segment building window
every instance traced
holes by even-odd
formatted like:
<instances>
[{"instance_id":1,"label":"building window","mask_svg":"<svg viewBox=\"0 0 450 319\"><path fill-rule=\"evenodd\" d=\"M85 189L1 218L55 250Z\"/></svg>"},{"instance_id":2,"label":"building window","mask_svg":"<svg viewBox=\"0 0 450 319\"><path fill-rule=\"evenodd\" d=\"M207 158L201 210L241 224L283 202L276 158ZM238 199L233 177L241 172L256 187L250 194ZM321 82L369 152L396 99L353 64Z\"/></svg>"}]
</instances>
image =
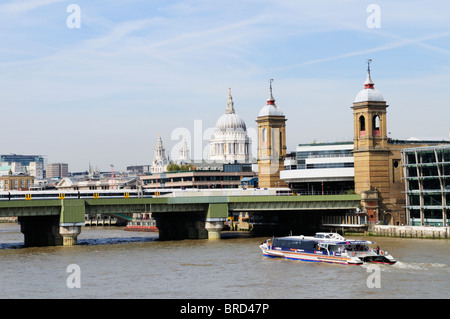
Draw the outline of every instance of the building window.
<instances>
[{"instance_id":1,"label":"building window","mask_svg":"<svg viewBox=\"0 0 450 319\"><path fill-rule=\"evenodd\" d=\"M400 160L398 159L394 159L392 163L392 181L393 183L400 182L400 171L399 164Z\"/></svg>"},{"instance_id":2,"label":"building window","mask_svg":"<svg viewBox=\"0 0 450 319\"><path fill-rule=\"evenodd\" d=\"M359 118L359 124L360 132L365 131L365 119L363 115L362 114Z\"/></svg>"},{"instance_id":3,"label":"building window","mask_svg":"<svg viewBox=\"0 0 450 319\"><path fill-rule=\"evenodd\" d=\"M380 119L378 115L374 115L372 120L373 134L375 136L380 136Z\"/></svg>"},{"instance_id":4,"label":"building window","mask_svg":"<svg viewBox=\"0 0 450 319\"><path fill-rule=\"evenodd\" d=\"M380 127L379 126L380 119L378 115L375 115L373 118L373 129L375 129L379 130Z\"/></svg>"}]
</instances>

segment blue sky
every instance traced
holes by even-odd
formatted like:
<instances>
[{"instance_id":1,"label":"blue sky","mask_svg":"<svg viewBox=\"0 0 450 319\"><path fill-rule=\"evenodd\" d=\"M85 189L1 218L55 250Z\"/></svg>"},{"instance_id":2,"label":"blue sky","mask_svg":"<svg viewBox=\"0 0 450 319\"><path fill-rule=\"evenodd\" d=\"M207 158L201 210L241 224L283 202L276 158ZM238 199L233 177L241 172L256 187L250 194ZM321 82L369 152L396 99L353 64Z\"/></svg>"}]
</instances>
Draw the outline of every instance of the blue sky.
<instances>
[{"instance_id":1,"label":"blue sky","mask_svg":"<svg viewBox=\"0 0 450 319\"><path fill-rule=\"evenodd\" d=\"M362 88L366 75L366 59L372 58L372 77L378 90L382 92L388 104L388 129L392 138L449 138L450 76L450 3L444 0L430 1L371 1L227 0L168 1L136 0L129 1L115 0L4 0L0 5L0 104L3 120L0 153L46 154L49 162L67 162L71 171L87 170L89 163L107 171L111 162L119 171L129 165L149 164L153 158L153 149L160 133L169 154L173 154L179 142L178 131L190 131L194 140L194 123L201 121L202 147L206 145L216 121L225 111L228 88L232 91L236 111L245 121L250 131L256 128L255 120L268 95L268 80L272 78L275 99L286 115L288 151L293 151L298 143L348 141L353 139L352 101ZM81 28L68 28L66 21L70 14L66 10L71 3L79 5ZM369 28L367 21L373 12L366 12L370 3L379 6L379 28Z\"/></svg>"}]
</instances>

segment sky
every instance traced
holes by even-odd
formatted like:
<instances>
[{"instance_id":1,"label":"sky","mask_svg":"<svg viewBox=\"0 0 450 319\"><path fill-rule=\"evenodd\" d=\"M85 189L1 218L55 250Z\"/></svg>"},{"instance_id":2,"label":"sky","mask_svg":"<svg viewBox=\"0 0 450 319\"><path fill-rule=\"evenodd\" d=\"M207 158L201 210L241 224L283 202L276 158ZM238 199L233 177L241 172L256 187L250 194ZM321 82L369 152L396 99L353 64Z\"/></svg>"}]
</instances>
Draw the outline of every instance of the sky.
<instances>
[{"instance_id":1,"label":"sky","mask_svg":"<svg viewBox=\"0 0 450 319\"><path fill-rule=\"evenodd\" d=\"M269 79L273 79L273 95L286 116L288 153L302 143L351 141L353 137L353 116L351 107L366 78L367 59L372 59L371 74L376 87L388 103L387 124L390 137L399 139L418 138L448 139L450 126L450 4L447 0L425 1L330 0L314 1L288 0L198 0L182 1L160 0L2 0L0 4L0 107L2 116L0 154L43 154L49 163L68 162L70 171L86 171L90 165L108 172L112 163L119 172L130 165L149 165L159 134L171 159L175 159L183 135L187 135L191 152L198 159L205 150L217 120L225 111L229 87L233 97L235 110L245 121L256 153L256 119L268 96Z\"/></svg>"}]
</instances>

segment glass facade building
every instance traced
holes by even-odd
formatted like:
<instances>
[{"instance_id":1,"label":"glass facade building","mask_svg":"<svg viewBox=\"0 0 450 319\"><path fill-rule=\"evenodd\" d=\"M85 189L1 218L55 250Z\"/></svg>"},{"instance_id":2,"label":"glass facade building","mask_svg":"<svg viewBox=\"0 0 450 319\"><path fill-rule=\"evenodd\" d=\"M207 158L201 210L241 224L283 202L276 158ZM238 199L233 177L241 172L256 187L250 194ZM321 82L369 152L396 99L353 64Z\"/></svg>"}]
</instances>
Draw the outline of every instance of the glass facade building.
<instances>
[{"instance_id":1,"label":"glass facade building","mask_svg":"<svg viewBox=\"0 0 450 319\"><path fill-rule=\"evenodd\" d=\"M328 158L326 159L347 158L353 158L353 142L347 142L349 143L306 144L300 145L297 149L296 155L297 159L297 169L304 169L327 168L350 167L354 167L354 163L353 160L349 160L342 162L337 162L333 160L317 163L312 162L308 162L308 159L320 159ZM337 146L340 148L333 148L330 146Z\"/></svg>"},{"instance_id":2,"label":"glass facade building","mask_svg":"<svg viewBox=\"0 0 450 319\"><path fill-rule=\"evenodd\" d=\"M446 226L450 225L447 213L450 209L450 145L442 145L438 146L433 146L403 149L401 153L405 180L406 206L407 217L411 225L432 226Z\"/></svg>"},{"instance_id":3,"label":"glass facade building","mask_svg":"<svg viewBox=\"0 0 450 319\"><path fill-rule=\"evenodd\" d=\"M45 157L41 155L28 155L8 154L4 155L0 155L0 162L4 162L11 163L15 162L19 163L23 166L29 166L31 162L43 163L42 164L44 168L45 162Z\"/></svg>"},{"instance_id":4,"label":"glass facade building","mask_svg":"<svg viewBox=\"0 0 450 319\"><path fill-rule=\"evenodd\" d=\"M297 194L313 195L338 194L344 194L354 191L354 159L353 154L354 142L337 142L335 143L325 143L303 144L298 145L294 154L289 159L285 160L285 170L281 171L280 175L282 180L289 184L289 187Z\"/></svg>"}]
</instances>

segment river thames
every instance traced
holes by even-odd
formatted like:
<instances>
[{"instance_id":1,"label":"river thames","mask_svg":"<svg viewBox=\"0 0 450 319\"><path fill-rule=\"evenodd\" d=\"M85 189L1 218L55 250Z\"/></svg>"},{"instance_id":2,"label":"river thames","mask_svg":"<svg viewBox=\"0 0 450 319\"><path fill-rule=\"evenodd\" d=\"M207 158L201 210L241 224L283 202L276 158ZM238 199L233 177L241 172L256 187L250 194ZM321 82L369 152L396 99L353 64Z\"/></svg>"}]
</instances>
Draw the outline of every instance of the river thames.
<instances>
[{"instance_id":1,"label":"river thames","mask_svg":"<svg viewBox=\"0 0 450 319\"><path fill-rule=\"evenodd\" d=\"M28 248L23 247L23 236L17 224L0 224L0 298L46 298L69 299L79 298L172 299L229 299L246 299L363 298L399 299L424 298L450 298L450 240L414 239L379 237L348 237L372 240L399 260L395 265L377 265L375 270L368 266L349 266L321 263L311 263L263 257L258 246L267 237L251 238L232 238L213 241L205 240L158 241L158 233L128 232L118 227L83 228L77 246ZM78 267L78 287L70 288L70 278L73 273L69 265ZM378 270L378 288L370 284Z\"/></svg>"}]
</instances>

